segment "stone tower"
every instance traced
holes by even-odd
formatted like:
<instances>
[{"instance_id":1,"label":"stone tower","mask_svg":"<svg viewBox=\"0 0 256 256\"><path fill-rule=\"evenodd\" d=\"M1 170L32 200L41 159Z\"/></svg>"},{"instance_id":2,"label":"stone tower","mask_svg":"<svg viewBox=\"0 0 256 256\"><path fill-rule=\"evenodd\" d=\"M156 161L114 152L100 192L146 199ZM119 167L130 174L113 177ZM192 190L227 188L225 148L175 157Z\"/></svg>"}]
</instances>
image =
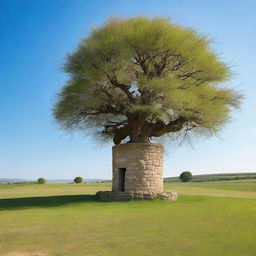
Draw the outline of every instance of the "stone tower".
<instances>
[{"instance_id":1,"label":"stone tower","mask_svg":"<svg viewBox=\"0 0 256 256\"><path fill-rule=\"evenodd\" d=\"M162 199L173 200L177 200L177 193L173 192L169 192L163 193L163 153L164 149L161 144L153 143L128 143L117 145L112 147L112 191L100 191L96 194L99 199L103 201L114 201L141 200L151 200L158 197Z\"/></svg>"},{"instance_id":2,"label":"stone tower","mask_svg":"<svg viewBox=\"0 0 256 256\"><path fill-rule=\"evenodd\" d=\"M113 146L112 151L113 162L112 164L113 168L112 179L112 191L117 192L122 191L127 192L159 193L163 192L163 147L161 144L147 143L130 143L126 144L122 144L115 146Z\"/></svg>"}]
</instances>

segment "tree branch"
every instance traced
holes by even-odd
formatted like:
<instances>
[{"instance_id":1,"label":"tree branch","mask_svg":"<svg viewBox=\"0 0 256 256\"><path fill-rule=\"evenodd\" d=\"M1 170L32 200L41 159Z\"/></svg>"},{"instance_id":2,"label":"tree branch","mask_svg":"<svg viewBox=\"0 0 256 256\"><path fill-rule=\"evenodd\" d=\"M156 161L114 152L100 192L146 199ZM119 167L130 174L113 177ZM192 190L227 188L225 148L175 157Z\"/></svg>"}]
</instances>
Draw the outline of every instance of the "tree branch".
<instances>
[{"instance_id":1,"label":"tree branch","mask_svg":"<svg viewBox=\"0 0 256 256\"><path fill-rule=\"evenodd\" d=\"M108 76L109 82L114 86L120 89L124 92L131 103L135 103L135 97L134 99L133 95L129 90L130 86L128 85L122 84L117 81L116 77L112 77Z\"/></svg>"},{"instance_id":2,"label":"tree branch","mask_svg":"<svg viewBox=\"0 0 256 256\"><path fill-rule=\"evenodd\" d=\"M181 117L173 121L171 121L167 124L166 124L162 121L158 121L158 122L154 124L151 130L150 137L159 137L167 133L180 131L183 127L183 126L188 120L184 118Z\"/></svg>"}]
</instances>

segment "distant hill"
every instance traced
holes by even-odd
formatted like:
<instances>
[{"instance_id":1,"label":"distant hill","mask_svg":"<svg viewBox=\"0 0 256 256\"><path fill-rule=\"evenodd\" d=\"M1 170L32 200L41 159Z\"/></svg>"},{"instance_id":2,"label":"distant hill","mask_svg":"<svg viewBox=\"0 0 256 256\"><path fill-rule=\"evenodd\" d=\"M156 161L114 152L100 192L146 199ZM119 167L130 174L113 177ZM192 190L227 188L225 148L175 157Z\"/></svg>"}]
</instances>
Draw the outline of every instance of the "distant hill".
<instances>
[{"instance_id":1,"label":"distant hill","mask_svg":"<svg viewBox=\"0 0 256 256\"><path fill-rule=\"evenodd\" d=\"M197 182L201 182L220 181L236 180L247 179L256 179L256 172L251 172L249 173L229 173L211 174L193 175L193 179L190 181ZM179 177L166 177L168 178L164 178L164 182L180 182L180 181Z\"/></svg>"},{"instance_id":2,"label":"distant hill","mask_svg":"<svg viewBox=\"0 0 256 256\"><path fill-rule=\"evenodd\" d=\"M50 179L46 181L48 182L46 183L51 184L60 184L73 183L73 179ZM107 182L107 180L101 179L85 179L84 182L89 183L103 182Z\"/></svg>"},{"instance_id":3,"label":"distant hill","mask_svg":"<svg viewBox=\"0 0 256 256\"><path fill-rule=\"evenodd\" d=\"M211 174L193 175L193 179L191 180L194 182L201 182L222 181L236 180L249 179L256 179L256 172L251 172L249 173L229 173ZM15 183L36 182L35 180L25 179L5 178L0 178L0 184ZM47 179L47 183L50 184L60 184L73 183L73 179ZM106 182L111 182L111 180L99 179L85 179L86 184L87 183ZM166 177L168 178L164 178L164 182L180 182L180 181L179 177Z\"/></svg>"},{"instance_id":4,"label":"distant hill","mask_svg":"<svg viewBox=\"0 0 256 256\"><path fill-rule=\"evenodd\" d=\"M31 180L27 179L23 179L9 178L0 178L0 184L13 183L19 183L30 182L34 182Z\"/></svg>"},{"instance_id":5,"label":"distant hill","mask_svg":"<svg viewBox=\"0 0 256 256\"><path fill-rule=\"evenodd\" d=\"M36 182L36 180L25 179L7 178L0 178L0 184L15 183L21 183L32 182ZM72 183L73 181L73 179L46 179L47 183L50 184L61 184ZM85 182L89 183L102 182L107 182L111 180L97 179L85 179Z\"/></svg>"}]
</instances>

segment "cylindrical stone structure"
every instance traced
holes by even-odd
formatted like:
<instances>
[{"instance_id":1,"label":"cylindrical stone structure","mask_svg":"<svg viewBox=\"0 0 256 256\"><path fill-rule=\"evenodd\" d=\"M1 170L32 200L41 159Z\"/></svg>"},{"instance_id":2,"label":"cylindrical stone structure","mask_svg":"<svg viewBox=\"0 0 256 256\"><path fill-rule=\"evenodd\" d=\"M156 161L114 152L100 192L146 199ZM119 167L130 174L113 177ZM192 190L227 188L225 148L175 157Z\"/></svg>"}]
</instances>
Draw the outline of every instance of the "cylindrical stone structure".
<instances>
[{"instance_id":1,"label":"cylindrical stone structure","mask_svg":"<svg viewBox=\"0 0 256 256\"><path fill-rule=\"evenodd\" d=\"M153 143L128 143L117 145L112 147L112 164L113 166L112 191L115 192L155 193L158 194L163 192L163 152L164 148L161 144Z\"/></svg>"},{"instance_id":2,"label":"cylindrical stone structure","mask_svg":"<svg viewBox=\"0 0 256 256\"><path fill-rule=\"evenodd\" d=\"M95 196L101 201L111 202L112 201L146 200L152 200L158 198L162 200L174 201L178 199L178 194L175 192L163 192L163 147L161 144L151 143L129 143L125 144L122 144L112 147L113 167L112 187L112 191L98 191Z\"/></svg>"}]
</instances>

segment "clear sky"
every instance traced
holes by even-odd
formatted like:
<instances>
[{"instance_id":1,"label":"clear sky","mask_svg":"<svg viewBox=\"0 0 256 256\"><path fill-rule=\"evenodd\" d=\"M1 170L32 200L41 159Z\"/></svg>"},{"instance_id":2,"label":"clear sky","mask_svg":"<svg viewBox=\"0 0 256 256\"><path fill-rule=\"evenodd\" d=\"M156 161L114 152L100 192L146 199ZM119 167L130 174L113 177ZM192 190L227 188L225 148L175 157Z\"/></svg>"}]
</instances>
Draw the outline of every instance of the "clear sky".
<instances>
[{"instance_id":1,"label":"clear sky","mask_svg":"<svg viewBox=\"0 0 256 256\"><path fill-rule=\"evenodd\" d=\"M60 69L67 53L73 50L81 38L86 37L92 27L103 24L106 19L112 16L128 17L132 15L163 16L172 18L175 22L192 27L203 33L207 33L216 42L211 46L219 52L225 61L233 65L233 69L236 74L230 85L238 88L245 94L246 98L242 106L243 111L234 113L234 121L226 126L219 138L215 138L196 143L193 149L185 147L176 148L170 142L167 147L164 176L174 176L187 169L194 174L208 173L256 171L256 49L256 36L255 32L256 24L256 0L224 0L218 1L204 0L72 0L0 0L0 157L0 178L25 178L34 179L40 176L47 178L72 178L77 175L87 178L111 178L111 144L105 145L98 144L90 138L77 133L71 135L59 130L51 114L51 110L57 93L64 84L67 77Z\"/></svg>"}]
</instances>

